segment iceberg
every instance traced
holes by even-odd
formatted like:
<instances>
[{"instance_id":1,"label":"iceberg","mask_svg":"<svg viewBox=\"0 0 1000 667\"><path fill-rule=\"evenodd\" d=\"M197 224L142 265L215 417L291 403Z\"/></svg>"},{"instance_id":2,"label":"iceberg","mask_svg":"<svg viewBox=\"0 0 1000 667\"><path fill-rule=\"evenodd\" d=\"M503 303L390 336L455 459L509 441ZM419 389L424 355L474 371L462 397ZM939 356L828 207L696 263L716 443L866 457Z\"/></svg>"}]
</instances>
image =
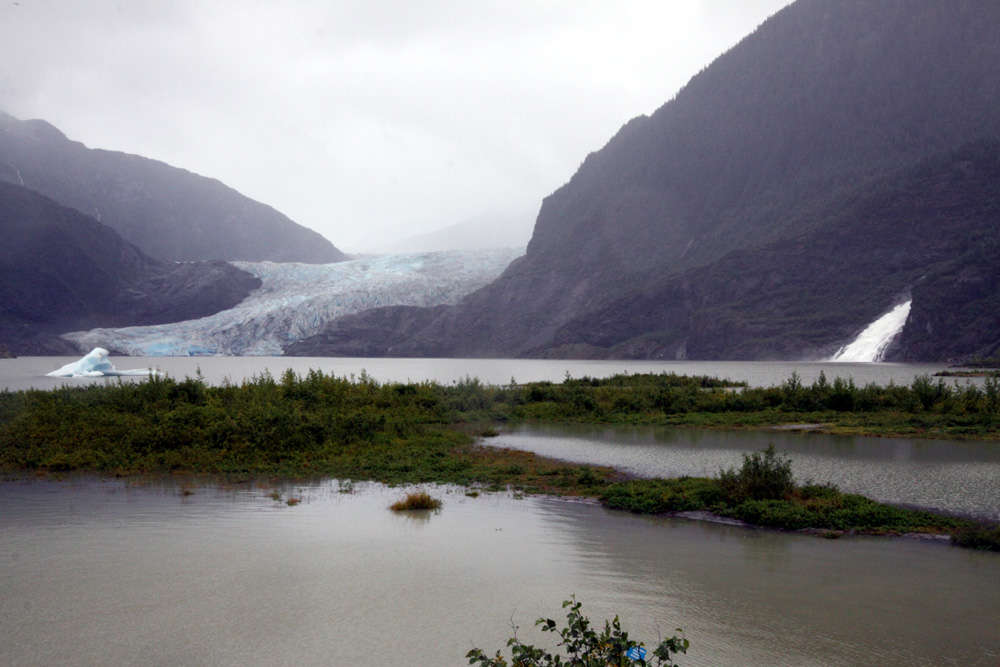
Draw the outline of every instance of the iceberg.
<instances>
[{"instance_id":1,"label":"iceberg","mask_svg":"<svg viewBox=\"0 0 1000 667\"><path fill-rule=\"evenodd\" d=\"M234 308L200 319L159 325L106 329L67 333L62 336L82 348L109 347L133 356L194 356L217 355L250 356L280 356L287 345L320 332L336 318L383 306L432 306L457 303L461 298L491 282L516 258L524 253L524 248L468 251L449 251L364 257L327 265L263 262L232 262L235 266L251 273L262 281L262 286Z\"/></svg>"},{"instance_id":2,"label":"iceberg","mask_svg":"<svg viewBox=\"0 0 1000 667\"><path fill-rule=\"evenodd\" d=\"M157 375L158 371L153 369L117 370L108 358L109 351L99 347L94 349L78 361L67 364L57 370L46 374L50 377L97 377L120 376L142 376Z\"/></svg>"}]
</instances>

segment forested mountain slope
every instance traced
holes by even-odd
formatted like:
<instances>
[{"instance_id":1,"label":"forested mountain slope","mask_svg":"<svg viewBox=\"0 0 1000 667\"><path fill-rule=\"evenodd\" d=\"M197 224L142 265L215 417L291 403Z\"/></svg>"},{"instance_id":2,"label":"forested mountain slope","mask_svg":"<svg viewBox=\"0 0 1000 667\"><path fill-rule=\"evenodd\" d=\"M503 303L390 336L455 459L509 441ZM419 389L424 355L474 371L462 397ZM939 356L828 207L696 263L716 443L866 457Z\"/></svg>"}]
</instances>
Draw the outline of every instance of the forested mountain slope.
<instances>
[{"instance_id":1,"label":"forested mountain slope","mask_svg":"<svg viewBox=\"0 0 1000 667\"><path fill-rule=\"evenodd\" d=\"M569 182L544 200L526 256L513 263L499 279L415 331L382 331L381 338L399 342L385 353L493 356L637 356L695 358L767 358L824 354L842 344L909 289L914 297L913 314L896 355L914 359L968 353L989 347L998 337L979 321L979 334L945 334L945 284L957 288L967 274L963 262L974 262L981 289L989 291L991 262L972 259L963 234L992 239L997 225L988 201L976 201L978 183L995 196L987 174L1000 130L1000 3L989 0L800 0L779 12L695 77L671 100L650 116L633 119L600 151L590 154ZM960 197L959 211L951 217L944 195ZM962 162L975 165L969 181L962 181ZM844 211L852 206L867 214L863 222ZM887 209L878 197L894 199Z\"/></svg>"},{"instance_id":2,"label":"forested mountain slope","mask_svg":"<svg viewBox=\"0 0 1000 667\"><path fill-rule=\"evenodd\" d=\"M0 182L0 277L0 338L15 354L76 354L76 350L57 336L64 331L96 327L160 323L202 317L237 304L261 284L257 278L224 262L165 263L152 259L133 246L123 241L114 230L75 210L56 203L24 187Z\"/></svg>"},{"instance_id":3,"label":"forested mountain slope","mask_svg":"<svg viewBox=\"0 0 1000 667\"><path fill-rule=\"evenodd\" d=\"M136 155L89 148L72 140L43 120L20 121L0 111L0 180L27 187L94 218L116 230L123 238L154 258L177 261L209 260L284 261L323 263L341 261L347 257L319 234L297 224L270 207L247 198L218 181Z\"/></svg>"}]
</instances>

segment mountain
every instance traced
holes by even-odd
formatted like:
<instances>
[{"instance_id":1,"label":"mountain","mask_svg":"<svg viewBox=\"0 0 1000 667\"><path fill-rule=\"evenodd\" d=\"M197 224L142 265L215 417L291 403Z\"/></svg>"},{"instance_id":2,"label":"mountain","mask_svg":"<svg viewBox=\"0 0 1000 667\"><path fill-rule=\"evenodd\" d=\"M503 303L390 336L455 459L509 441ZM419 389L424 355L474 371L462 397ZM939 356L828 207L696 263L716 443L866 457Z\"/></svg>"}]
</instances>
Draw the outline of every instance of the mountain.
<instances>
[{"instance_id":1,"label":"mountain","mask_svg":"<svg viewBox=\"0 0 1000 667\"><path fill-rule=\"evenodd\" d=\"M5 241L0 247L0 339L16 354L75 354L77 350L57 336L64 331L99 326L150 324L202 317L237 304L261 284L257 278L223 261L171 263L154 260L132 245L124 242L115 231L92 218L21 186L0 182L0 234Z\"/></svg>"},{"instance_id":2,"label":"mountain","mask_svg":"<svg viewBox=\"0 0 1000 667\"><path fill-rule=\"evenodd\" d=\"M602 149L589 155L570 181L543 201L527 252L490 285L430 317L368 315L388 327L369 336L398 342L386 354L472 356L556 356L737 359L824 358L904 297L914 298L910 317L890 356L899 359L938 359L996 350L1000 340L995 318L997 294L997 218L996 141L1000 136L1000 3L984 0L957 3L949 0L800 0L780 11L700 73L655 113L630 120ZM359 335L369 330L363 315L351 325ZM416 329L392 329L396 321Z\"/></svg>"},{"instance_id":3,"label":"mountain","mask_svg":"<svg viewBox=\"0 0 1000 667\"><path fill-rule=\"evenodd\" d=\"M481 216L434 231L400 239L373 249L372 252L387 254L400 254L458 250L477 250L499 248L524 248L531 237L532 223L530 216L524 217L514 214L498 214Z\"/></svg>"},{"instance_id":4,"label":"mountain","mask_svg":"<svg viewBox=\"0 0 1000 667\"><path fill-rule=\"evenodd\" d=\"M347 257L319 234L297 224L270 207L247 198L218 181L139 156L90 148L67 138L62 132L43 120L21 121L0 111L0 180L22 185L94 218L116 230L124 239L152 257L172 261L218 260L328 262L342 261Z\"/></svg>"}]
</instances>

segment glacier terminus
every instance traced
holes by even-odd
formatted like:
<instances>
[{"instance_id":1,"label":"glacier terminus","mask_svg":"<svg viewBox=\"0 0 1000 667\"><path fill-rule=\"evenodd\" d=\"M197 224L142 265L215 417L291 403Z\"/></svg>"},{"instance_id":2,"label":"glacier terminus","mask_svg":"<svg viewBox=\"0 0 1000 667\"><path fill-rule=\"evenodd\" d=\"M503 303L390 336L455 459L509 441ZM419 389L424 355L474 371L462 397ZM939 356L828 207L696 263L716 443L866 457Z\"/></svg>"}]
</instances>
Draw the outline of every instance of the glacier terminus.
<instances>
[{"instance_id":1,"label":"glacier terminus","mask_svg":"<svg viewBox=\"0 0 1000 667\"><path fill-rule=\"evenodd\" d=\"M208 355L279 356L285 346L317 333L333 319L378 307L402 305L429 306L457 303L461 298L494 280L511 261L524 253L524 248L449 251L364 257L326 265L264 262L232 262L236 266L258 277L263 285L235 307L201 319L159 325L116 328L102 328L62 335L81 349L104 348L135 356L187 356Z\"/></svg>"}]
</instances>

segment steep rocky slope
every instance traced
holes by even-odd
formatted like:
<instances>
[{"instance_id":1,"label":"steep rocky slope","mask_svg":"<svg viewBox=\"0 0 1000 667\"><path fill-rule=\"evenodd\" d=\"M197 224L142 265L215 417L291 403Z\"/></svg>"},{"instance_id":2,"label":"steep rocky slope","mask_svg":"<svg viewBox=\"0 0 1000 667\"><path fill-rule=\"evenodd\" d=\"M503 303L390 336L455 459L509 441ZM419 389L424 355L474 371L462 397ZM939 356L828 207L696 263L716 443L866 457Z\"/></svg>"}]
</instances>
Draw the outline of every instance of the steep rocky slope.
<instances>
[{"instance_id":1,"label":"steep rocky slope","mask_svg":"<svg viewBox=\"0 0 1000 667\"><path fill-rule=\"evenodd\" d=\"M26 188L0 182L0 267L0 339L16 354L57 354L77 352L57 335L68 330L131 324L150 324L202 317L237 304L261 284L259 280L225 262L166 263L154 260L120 238L114 230L75 210L56 203Z\"/></svg>"},{"instance_id":2,"label":"steep rocky slope","mask_svg":"<svg viewBox=\"0 0 1000 667\"><path fill-rule=\"evenodd\" d=\"M0 180L28 187L96 219L116 230L123 238L154 258L177 261L209 260L284 261L323 263L342 261L346 256L320 235L297 224L270 207L247 198L218 181L139 156L90 148L72 140L43 120L20 121L0 111Z\"/></svg>"},{"instance_id":3,"label":"steep rocky slope","mask_svg":"<svg viewBox=\"0 0 1000 667\"><path fill-rule=\"evenodd\" d=\"M972 313L995 296L996 259L972 261L965 236L991 237L997 225L988 201L975 199L1000 131L1000 3L982 0L958 3L948 0L800 0L781 11L695 77L674 98L650 116L633 119L600 151L590 154L569 182L544 200L526 256L512 264L498 280L414 331L381 331L382 338L401 342L390 353L492 356L638 356L704 358L760 358L820 356L842 344L911 288L914 299L911 321L895 353L900 358L941 358L990 348L998 339L986 320ZM975 170L962 182L962 150L971 150ZM960 192L961 210L949 215L947 197ZM956 301L949 294L968 304L960 325L954 318ZM869 215L862 222L844 212L852 206Z\"/></svg>"}]
</instances>

